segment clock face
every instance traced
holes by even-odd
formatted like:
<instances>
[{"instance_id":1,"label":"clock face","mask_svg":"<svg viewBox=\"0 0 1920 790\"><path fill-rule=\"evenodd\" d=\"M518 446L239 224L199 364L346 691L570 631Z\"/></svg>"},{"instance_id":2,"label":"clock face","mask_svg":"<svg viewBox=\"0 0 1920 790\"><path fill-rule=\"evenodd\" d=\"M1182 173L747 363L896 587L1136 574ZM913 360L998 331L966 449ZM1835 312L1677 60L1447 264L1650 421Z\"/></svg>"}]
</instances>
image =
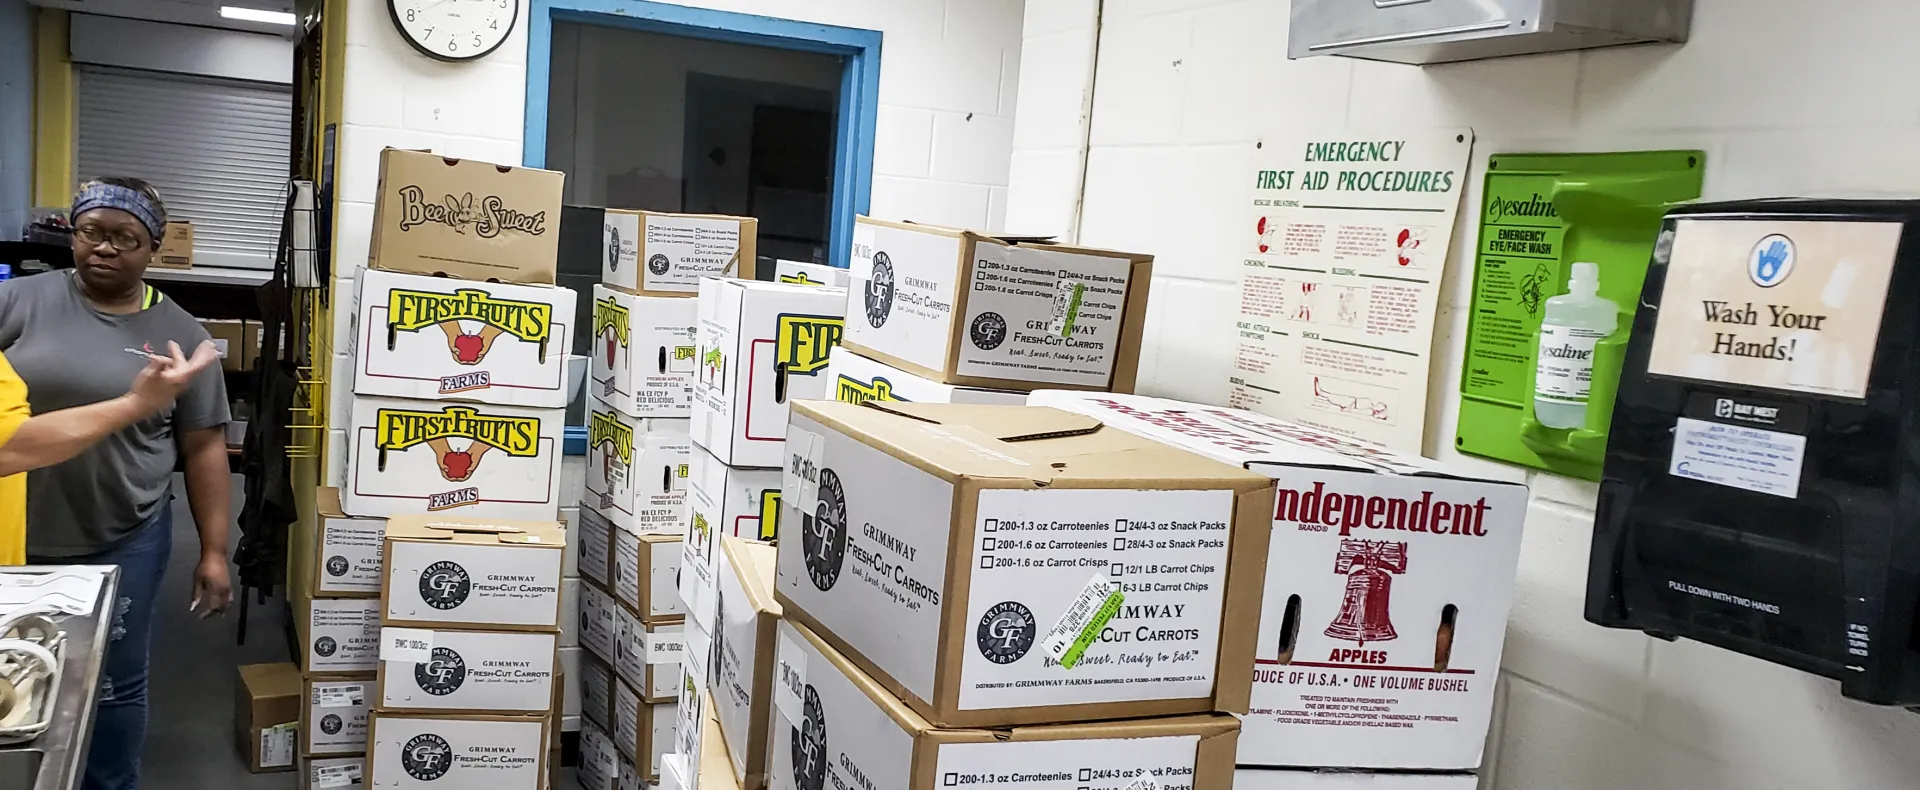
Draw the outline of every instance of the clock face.
<instances>
[{"instance_id":1,"label":"clock face","mask_svg":"<svg viewBox=\"0 0 1920 790\"><path fill-rule=\"evenodd\" d=\"M424 54L440 60L459 61L476 59L494 51L509 35L516 21L522 0L387 0L392 21L407 41Z\"/></svg>"}]
</instances>

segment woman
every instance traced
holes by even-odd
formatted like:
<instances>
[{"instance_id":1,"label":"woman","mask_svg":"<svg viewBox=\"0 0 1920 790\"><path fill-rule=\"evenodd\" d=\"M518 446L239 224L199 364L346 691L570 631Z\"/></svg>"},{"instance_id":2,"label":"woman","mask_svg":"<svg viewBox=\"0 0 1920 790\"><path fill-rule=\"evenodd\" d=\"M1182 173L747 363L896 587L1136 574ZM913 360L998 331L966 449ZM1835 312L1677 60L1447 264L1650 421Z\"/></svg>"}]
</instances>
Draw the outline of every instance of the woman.
<instances>
[{"instance_id":1,"label":"woman","mask_svg":"<svg viewBox=\"0 0 1920 790\"><path fill-rule=\"evenodd\" d=\"M227 557L231 486L223 427L230 417L223 380L216 369L198 373L170 408L117 432L59 465L28 472L27 531L29 562L119 565L122 572L113 638L107 647L100 700L84 785L85 790L134 790L147 722L147 677L152 618L171 547L171 472L184 457L187 500L199 533L201 553L195 572L192 608L204 616L224 611L232 596ZM167 212L157 192L142 180L117 178L96 180L83 187L72 208L74 269L18 279L0 285L0 348L26 385L32 411L40 414L117 398L157 349L196 348L210 337L192 316L143 282L144 273L163 236Z\"/></svg>"}]
</instances>

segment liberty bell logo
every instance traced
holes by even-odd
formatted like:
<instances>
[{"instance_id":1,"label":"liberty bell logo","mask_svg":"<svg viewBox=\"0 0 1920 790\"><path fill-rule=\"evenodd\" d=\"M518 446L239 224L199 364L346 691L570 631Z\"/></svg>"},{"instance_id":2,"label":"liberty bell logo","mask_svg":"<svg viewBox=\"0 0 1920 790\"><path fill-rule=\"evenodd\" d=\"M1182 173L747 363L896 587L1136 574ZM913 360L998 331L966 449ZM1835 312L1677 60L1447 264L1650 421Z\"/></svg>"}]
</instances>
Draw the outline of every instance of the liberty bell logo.
<instances>
[{"instance_id":1,"label":"liberty bell logo","mask_svg":"<svg viewBox=\"0 0 1920 790\"><path fill-rule=\"evenodd\" d=\"M1326 636L1361 644L1392 640L1398 637L1390 619L1390 600L1393 575L1405 573L1407 566L1407 543L1363 540L1343 540L1335 560L1335 572L1348 577L1340 612L1324 632Z\"/></svg>"}]
</instances>

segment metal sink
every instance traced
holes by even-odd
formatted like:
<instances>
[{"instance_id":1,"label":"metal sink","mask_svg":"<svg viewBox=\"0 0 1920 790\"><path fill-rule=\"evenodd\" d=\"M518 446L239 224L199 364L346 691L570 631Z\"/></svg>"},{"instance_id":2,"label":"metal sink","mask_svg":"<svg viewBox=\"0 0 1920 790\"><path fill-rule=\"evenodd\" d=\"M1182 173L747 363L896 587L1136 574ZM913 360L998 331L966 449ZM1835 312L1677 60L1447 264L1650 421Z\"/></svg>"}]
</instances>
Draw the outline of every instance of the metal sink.
<instances>
[{"instance_id":1,"label":"metal sink","mask_svg":"<svg viewBox=\"0 0 1920 790\"><path fill-rule=\"evenodd\" d=\"M33 790L44 753L35 749L12 749L0 751L0 790Z\"/></svg>"}]
</instances>

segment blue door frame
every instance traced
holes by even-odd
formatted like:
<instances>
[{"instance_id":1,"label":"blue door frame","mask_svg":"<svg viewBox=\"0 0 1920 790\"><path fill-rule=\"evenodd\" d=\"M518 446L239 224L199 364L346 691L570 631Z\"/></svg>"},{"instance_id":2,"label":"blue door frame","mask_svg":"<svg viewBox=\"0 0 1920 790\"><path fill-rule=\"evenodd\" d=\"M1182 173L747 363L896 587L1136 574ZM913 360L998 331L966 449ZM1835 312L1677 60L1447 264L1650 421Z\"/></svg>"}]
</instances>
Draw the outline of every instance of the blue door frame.
<instances>
[{"instance_id":1,"label":"blue door frame","mask_svg":"<svg viewBox=\"0 0 1920 790\"><path fill-rule=\"evenodd\" d=\"M570 22L834 55L847 59L840 90L828 262L843 269L849 265L854 217L869 212L876 127L882 38L881 32L639 0L532 0L529 20L523 165L544 168L546 155L553 23ZM567 426L565 452L571 455L586 454L586 431L583 426Z\"/></svg>"}]
</instances>

